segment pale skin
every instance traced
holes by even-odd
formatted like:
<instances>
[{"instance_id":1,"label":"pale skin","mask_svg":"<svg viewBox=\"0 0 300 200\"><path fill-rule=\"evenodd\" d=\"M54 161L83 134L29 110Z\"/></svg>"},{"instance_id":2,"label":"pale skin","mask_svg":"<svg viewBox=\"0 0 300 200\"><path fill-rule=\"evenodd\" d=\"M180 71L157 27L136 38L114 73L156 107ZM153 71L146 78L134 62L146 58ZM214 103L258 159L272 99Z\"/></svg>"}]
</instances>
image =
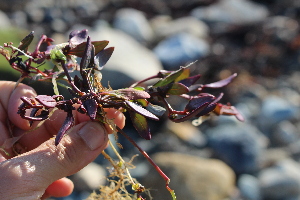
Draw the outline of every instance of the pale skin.
<instances>
[{"instance_id":1,"label":"pale skin","mask_svg":"<svg viewBox=\"0 0 300 200\"><path fill-rule=\"evenodd\" d=\"M91 162L107 147L108 135L113 132L107 125L102 125L97 122L91 122L87 116L74 111L76 125L69 130L67 135L63 138L58 146L55 146L53 136L56 134L64 120L66 114L61 111L56 111L40 128L25 135L11 148L6 149L11 156L8 156L1 152L0 159L0 197L4 200L19 200L45 199L49 197L62 197L71 194L74 186L71 180L65 177L75 173ZM31 98L36 96L34 90L26 85L20 83L14 91L15 83L7 81L0 81L0 145L3 145L7 139L18 136L31 129L27 120L22 119L17 113L18 107L21 103L20 96L26 96ZM125 126L125 118L122 113L114 109L106 109L108 119L113 119L115 124L121 128ZM9 123L13 125L13 129L9 129ZM35 122L33 127L39 123Z\"/></svg>"}]
</instances>

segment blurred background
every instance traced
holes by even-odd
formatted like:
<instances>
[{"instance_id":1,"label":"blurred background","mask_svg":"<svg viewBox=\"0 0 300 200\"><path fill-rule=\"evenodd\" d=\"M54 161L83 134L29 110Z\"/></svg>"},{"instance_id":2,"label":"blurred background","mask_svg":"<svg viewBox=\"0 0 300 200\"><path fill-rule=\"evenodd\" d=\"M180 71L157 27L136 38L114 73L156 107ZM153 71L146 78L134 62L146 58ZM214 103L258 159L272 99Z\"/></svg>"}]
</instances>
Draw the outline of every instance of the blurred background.
<instances>
[{"instance_id":1,"label":"blurred background","mask_svg":"<svg viewBox=\"0 0 300 200\"><path fill-rule=\"evenodd\" d=\"M209 92L216 95L222 92L226 93L220 103L232 102L246 118L245 122L239 122L233 117L224 116L218 117L214 116L196 128L190 122L177 124L168 122L164 117L160 122L151 122L153 138L149 141L142 140L129 123L124 130L138 142L149 154L171 179L170 187L175 190L178 200L300 200L300 126L299 105L300 75L299 71L300 53L300 31L299 27L300 11L300 1L286 0L142 0L0 0L0 43L11 42L17 43L31 31L35 31L36 42L42 34L53 38L56 43L67 42L69 31L87 28L92 40L110 40L109 46L115 46L115 51L103 71L103 85L109 85L114 89L126 87L134 82L155 74L161 69L175 70L197 60L191 67L193 74L202 74L200 83L209 83L225 78L234 73L238 73L238 77L227 87ZM109 163L100 155L94 162L78 173L70 177L75 183L75 190L72 195L59 200L77 200L86 198L92 190L97 191L100 184L105 184ZM171 198L164 186L164 181L141 155L132 162L137 167L130 173L149 189L154 199L167 200ZM18 80L18 74L12 71L6 61L1 58L0 80ZM138 152L130 143L120 136L119 141L124 147L119 153L128 160ZM41 94L52 94L51 84L36 84L26 81Z\"/></svg>"}]
</instances>

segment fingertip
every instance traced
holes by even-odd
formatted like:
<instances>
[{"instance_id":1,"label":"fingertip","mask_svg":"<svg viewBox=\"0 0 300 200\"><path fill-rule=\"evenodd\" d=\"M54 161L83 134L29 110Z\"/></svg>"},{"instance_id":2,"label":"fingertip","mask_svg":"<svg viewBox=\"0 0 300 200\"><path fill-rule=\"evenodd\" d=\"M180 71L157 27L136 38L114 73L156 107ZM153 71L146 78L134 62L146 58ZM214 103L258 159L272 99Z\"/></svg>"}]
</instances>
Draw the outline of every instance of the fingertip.
<instances>
[{"instance_id":1,"label":"fingertip","mask_svg":"<svg viewBox=\"0 0 300 200\"><path fill-rule=\"evenodd\" d=\"M63 197L67 196L71 194L74 188L74 186L73 182L69 179L64 177L65 178L62 178L53 182L53 183L49 185L45 192L45 196L59 197Z\"/></svg>"},{"instance_id":2,"label":"fingertip","mask_svg":"<svg viewBox=\"0 0 300 200\"><path fill-rule=\"evenodd\" d=\"M117 126L122 129L125 125L125 118L124 114L120 111L116 109L112 108L107 108L103 110L107 113L105 114L107 119L112 120L113 120L116 125ZM82 123L83 122L88 121L91 119L85 114L83 114L76 112L76 116L78 123ZM110 132L111 134L110 128L106 126L109 134Z\"/></svg>"},{"instance_id":3,"label":"fingertip","mask_svg":"<svg viewBox=\"0 0 300 200\"><path fill-rule=\"evenodd\" d=\"M116 109L107 109L105 110L106 112L106 117L109 119L113 119L115 124L120 128L122 129L125 125L125 118L124 114L120 111Z\"/></svg>"},{"instance_id":4,"label":"fingertip","mask_svg":"<svg viewBox=\"0 0 300 200\"><path fill-rule=\"evenodd\" d=\"M76 119L76 123L78 123L78 124L83 122L88 121L90 120L89 116L86 114L79 113L77 110L74 110L73 113ZM76 105L75 108L78 108Z\"/></svg>"},{"instance_id":5,"label":"fingertip","mask_svg":"<svg viewBox=\"0 0 300 200\"><path fill-rule=\"evenodd\" d=\"M13 124L22 129L26 130L30 129L29 122L21 117L19 114L17 114L19 107L22 103L21 97L24 96L28 97L29 98L34 98L36 95L36 93L34 89L24 84L20 83L11 93L9 98L7 106L9 119L10 119ZM15 86L13 85L12 85L13 87Z\"/></svg>"}]
</instances>

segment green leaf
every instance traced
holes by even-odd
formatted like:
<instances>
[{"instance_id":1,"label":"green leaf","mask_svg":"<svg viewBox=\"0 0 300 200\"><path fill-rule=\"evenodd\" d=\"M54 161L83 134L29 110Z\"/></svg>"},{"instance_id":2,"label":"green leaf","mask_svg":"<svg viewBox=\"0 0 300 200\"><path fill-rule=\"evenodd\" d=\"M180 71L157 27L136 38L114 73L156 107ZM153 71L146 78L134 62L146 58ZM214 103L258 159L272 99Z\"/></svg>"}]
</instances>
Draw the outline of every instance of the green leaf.
<instances>
[{"instance_id":1,"label":"green leaf","mask_svg":"<svg viewBox=\"0 0 300 200\"><path fill-rule=\"evenodd\" d=\"M151 138L150 128L149 127L147 121L145 117L135 112L129 111L132 122L136 130L138 131L139 135L145 139L150 140Z\"/></svg>"},{"instance_id":2,"label":"green leaf","mask_svg":"<svg viewBox=\"0 0 300 200\"><path fill-rule=\"evenodd\" d=\"M133 102L135 102L140 105L144 107L146 107L147 106L149 102L145 99L138 99Z\"/></svg>"},{"instance_id":3,"label":"green leaf","mask_svg":"<svg viewBox=\"0 0 300 200\"><path fill-rule=\"evenodd\" d=\"M137 86L133 88L137 90L145 91L145 88L141 86Z\"/></svg>"},{"instance_id":4,"label":"green leaf","mask_svg":"<svg viewBox=\"0 0 300 200\"><path fill-rule=\"evenodd\" d=\"M180 77L182 73L183 73L186 68L182 67L178 70L173 72L164 78L160 80L152 86L157 87L159 87L164 86L170 83L175 81L178 77Z\"/></svg>"},{"instance_id":5,"label":"green leaf","mask_svg":"<svg viewBox=\"0 0 300 200\"><path fill-rule=\"evenodd\" d=\"M189 92L189 89L184 85L180 83L173 83L171 88L167 91L167 94L174 95L178 95L185 94Z\"/></svg>"},{"instance_id":6,"label":"green leaf","mask_svg":"<svg viewBox=\"0 0 300 200\"><path fill-rule=\"evenodd\" d=\"M86 42L84 42L78 45L74 48L68 51L67 54L72 55L79 56L77 57L82 57L84 53L84 51L86 47ZM109 41L105 41L105 40L103 41L92 41L91 43L94 45L95 49L95 55L99 53L102 50L108 45Z\"/></svg>"},{"instance_id":7,"label":"green leaf","mask_svg":"<svg viewBox=\"0 0 300 200\"><path fill-rule=\"evenodd\" d=\"M176 78L174 82L178 82L189 77L190 75L190 68L184 68L183 71L180 76Z\"/></svg>"},{"instance_id":8,"label":"green leaf","mask_svg":"<svg viewBox=\"0 0 300 200\"><path fill-rule=\"evenodd\" d=\"M50 55L51 60L55 62L56 61L62 60L65 61L67 60L66 56L64 55L61 49L57 49L55 48L51 50Z\"/></svg>"}]
</instances>

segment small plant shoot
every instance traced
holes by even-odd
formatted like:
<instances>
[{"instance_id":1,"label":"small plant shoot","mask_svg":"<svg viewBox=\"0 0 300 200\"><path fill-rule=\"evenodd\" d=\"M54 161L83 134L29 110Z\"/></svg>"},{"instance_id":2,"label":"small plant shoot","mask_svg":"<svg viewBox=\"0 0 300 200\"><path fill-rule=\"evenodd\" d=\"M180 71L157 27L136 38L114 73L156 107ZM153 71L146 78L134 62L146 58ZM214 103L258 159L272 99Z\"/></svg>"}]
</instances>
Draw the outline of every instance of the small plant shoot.
<instances>
[{"instance_id":1,"label":"small plant shoot","mask_svg":"<svg viewBox=\"0 0 300 200\"><path fill-rule=\"evenodd\" d=\"M89 116L90 120L108 124L116 133L118 132L128 139L153 166L166 182L166 187L173 199L176 199L175 193L169 186L170 179L137 143L118 127L112 123L112 120L107 118L103 108L113 108L128 113L137 132L141 137L147 140L151 140L151 132L147 120L160 120L161 115L167 115L168 119L176 123L192 119L196 125L202 118L213 114L220 115L232 115L242 122L243 118L234 106L219 103L223 95L222 93L217 96L204 92L206 88L221 88L230 83L237 75L233 74L227 78L213 83L205 84L197 83L201 76L197 75L191 76L189 66L180 68L174 71L168 71L162 70L150 77L137 82L126 88L106 88L102 86L101 81L102 75L100 71L108 61L114 51L113 47L106 48L109 42L105 40L101 41L93 41L88 35L88 30L70 32L68 42L60 44L54 44L54 40L42 35L33 52L27 51L35 36L33 31L23 39L17 47L10 43L6 43L0 47L0 52L6 59L12 68L20 72L20 78L16 85L26 77L35 81L49 81L53 83L54 96L38 95L34 98L21 97L23 103L19 106L18 113L21 117L29 121L31 125L37 121L45 121L51 116L53 109L58 109L67 113L63 123L55 138L55 145L58 145L66 133L74 124L73 109ZM128 169L130 165L124 161L115 148L109 142L120 160L114 161L107 153L103 152L104 157L110 161L114 169L112 173L119 177L118 181L113 180L111 194L117 193L121 195L119 191L124 189L126 185L130 185L135 192L131 199L143 199L142 195L146 190L143 186L130 176ZM170 96L185 99L186 103L183 110L175 110L168 100ZM73 98L67 99L58 93L57 80L67 88ZM53 68L41 71L39 66L51 61ZM144 87L147 80L156 80L155 84ZM79 75L71 76L72 71L79 71ZM41 50L41 45L46 46L46 50ZM30 114L25 113L30 110Z\"/></svg>"}]
</instances>

